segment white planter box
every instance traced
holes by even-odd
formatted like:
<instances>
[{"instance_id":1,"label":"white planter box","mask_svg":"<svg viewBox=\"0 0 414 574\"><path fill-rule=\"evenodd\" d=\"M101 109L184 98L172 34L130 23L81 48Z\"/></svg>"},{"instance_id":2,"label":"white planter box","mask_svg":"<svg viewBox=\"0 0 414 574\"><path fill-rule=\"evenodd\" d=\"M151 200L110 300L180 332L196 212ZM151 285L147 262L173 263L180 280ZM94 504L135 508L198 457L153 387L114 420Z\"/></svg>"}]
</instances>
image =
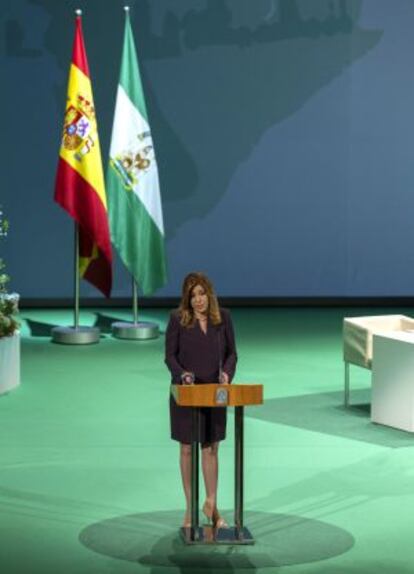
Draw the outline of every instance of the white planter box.
<instances>
[{"instance_id":1,"label":"white planter box","mask_svg":"<svg viewBox=\"0 0 414 574\"><path fill-rule=\"evenodd\" d=\"M16 332L13 336L0 338L0 394L5 393L17 387L20 383L20 333Z\"/></svg>"}]
</instances>

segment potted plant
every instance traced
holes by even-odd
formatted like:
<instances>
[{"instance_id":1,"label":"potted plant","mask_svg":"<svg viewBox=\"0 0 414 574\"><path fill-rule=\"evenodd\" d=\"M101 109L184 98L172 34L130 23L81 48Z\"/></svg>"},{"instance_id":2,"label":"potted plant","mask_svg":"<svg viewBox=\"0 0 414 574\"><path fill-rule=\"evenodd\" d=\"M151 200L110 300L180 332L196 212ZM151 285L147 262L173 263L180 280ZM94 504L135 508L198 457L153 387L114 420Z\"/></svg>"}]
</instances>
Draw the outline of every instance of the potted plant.
<instances>
[{"instance_id":1,"label":"potted plant","mask_svg":"<svg viewBox=\"0 0 414 574\"><path fill-rule=\"evenodd\" d=\"M7 285L10 279L5 270L5 264L2 258L0 258L0 394L8 391L19 385L20 381L20 341L19 324L15 317L17 312L19 296L15 293L8 293L7 289ZM8 221L4 218L2 210L0 206L0 241L7 237L9 226Z\"/></svg>"}]
</instances>

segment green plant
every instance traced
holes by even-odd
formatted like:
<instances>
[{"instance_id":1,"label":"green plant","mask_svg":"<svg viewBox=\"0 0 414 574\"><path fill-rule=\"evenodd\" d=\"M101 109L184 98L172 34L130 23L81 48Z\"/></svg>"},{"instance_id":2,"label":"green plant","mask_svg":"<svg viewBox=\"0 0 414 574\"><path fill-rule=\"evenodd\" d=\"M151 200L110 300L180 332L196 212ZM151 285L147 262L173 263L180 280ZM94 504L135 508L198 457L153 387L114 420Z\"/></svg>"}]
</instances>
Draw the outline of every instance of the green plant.
<instances>
[{"instance_id":1,"label":"green plant","mask_svg":"<svg viewBox=\"0 0 414 574\"><path fill-rule=\"evenodd\" d=\"M9 294L7 291L7 285L10 279L9 275L4 272L6 267L3 258L0 258L0 338L13 335L18 328L19 324L15 317L18 309L18 303L19 297L16 293ZM4 217L3 211L0 206L0 241L7 237L9 229L9 223Z\"/></svg>"},{"instance_id":2,"label":"green plant","mask_svg":"<svg viewBox=\"0 0 414 574\"><path fill-rule=\"evenodd\" d=\"M19 298L17 294L0 294L0 339L3 337L12 336L19 327L19 324L15 317L18 309L18 300Z\"/></svg>"}]
</instances>

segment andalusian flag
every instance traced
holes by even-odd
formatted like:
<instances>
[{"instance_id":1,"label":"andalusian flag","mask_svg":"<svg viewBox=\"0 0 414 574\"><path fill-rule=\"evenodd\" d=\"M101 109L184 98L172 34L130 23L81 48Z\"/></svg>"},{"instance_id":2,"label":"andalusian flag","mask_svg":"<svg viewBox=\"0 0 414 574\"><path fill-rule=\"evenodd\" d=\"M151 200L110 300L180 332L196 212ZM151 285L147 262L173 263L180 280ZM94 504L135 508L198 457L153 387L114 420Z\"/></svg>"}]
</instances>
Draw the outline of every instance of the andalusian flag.
<instances>
[{"instance_id":1,"label":"andalusian flag","mask_svg":"<svg viewBox=\"0 0 414 574\"><path fill-rule=\"evenodd\" d=\"M63 133L55 187L55 200L69 213L79 226L79 266L80 276L87 280L108 296L110 295L112 279L111 265L112 257L107 212L107 205L94 104L88 65L82 32L81 18L79 14L76 18L76 29L69 78L68 91Z\"/></svg>"},{"instance_id":2,"label":"andalusian flag","mask_svg":"<svg viewBox=\"0 0 414 574\"><path fill-rule=\"evenodd\" d=\"M126 11L125 31L120 78L117 94L107 177L110 228L112 241L124 263L146 296L165 284L167 278L164 249L164 229L157 166L134 42L128 11Z\"/></svg>"}]
</instances>

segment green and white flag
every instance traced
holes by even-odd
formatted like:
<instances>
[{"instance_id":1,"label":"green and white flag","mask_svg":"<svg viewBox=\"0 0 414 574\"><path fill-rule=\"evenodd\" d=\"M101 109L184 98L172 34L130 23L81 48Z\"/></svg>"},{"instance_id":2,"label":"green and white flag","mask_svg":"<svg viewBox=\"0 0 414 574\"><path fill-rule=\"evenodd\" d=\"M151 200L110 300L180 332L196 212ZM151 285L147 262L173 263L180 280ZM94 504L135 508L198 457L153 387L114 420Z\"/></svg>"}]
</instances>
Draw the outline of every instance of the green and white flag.
<instances>
[{"instance_id":1,"label":"green and white flag","mask_svg":"<svg viewBox=\"0 0 414 574\"><path fill-rule=\"evenodd\" d=\"M108 204L111 239L122 260L145 295L150 294L165 284L167 279L164 243L164 231L158 172L136 52L128 11L126 11L125 29L120 78L117 93L106 185Z\"/></svg>"}]
</instances>

